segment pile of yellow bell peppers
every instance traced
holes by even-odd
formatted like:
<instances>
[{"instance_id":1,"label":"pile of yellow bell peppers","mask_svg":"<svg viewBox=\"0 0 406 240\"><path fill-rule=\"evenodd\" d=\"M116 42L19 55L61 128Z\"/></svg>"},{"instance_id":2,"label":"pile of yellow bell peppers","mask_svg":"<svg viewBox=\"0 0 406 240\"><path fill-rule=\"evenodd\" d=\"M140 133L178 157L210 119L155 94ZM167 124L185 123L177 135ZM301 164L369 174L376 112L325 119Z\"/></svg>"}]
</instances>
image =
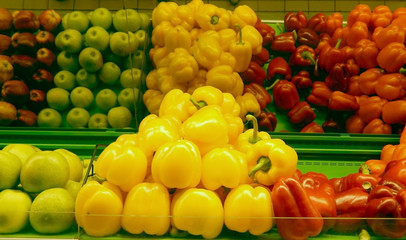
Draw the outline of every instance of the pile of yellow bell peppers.
<instances>
[{"instance_id":1,"label":"pile of yellow bell peppers","mask_svg":"<svg viewBox=\"0 0 406 240\"><path fill-rule=\"evenodd\" d=\"M131 234L165 235L176 236L183 233L201 236L207 239L216 238L224 228L238 232L259 235L271 230L274 225L270 186L280 177L286 177L295 175L298 158L296 151L279 139L274 139L266 132L259 132L255 117L249 114L245 115L248 121L253 121L253 128L246 130L240 116L241 108L232 94L211 86L203 86L195 89L191 94L178 89L172 89L163 98L157 114L151 114L142 120L137 133L121 135L117 140L106 147L98 157L94 164L97 179L103 179L103 183L93 180L88 181L80 190L77 197L75 214L78 225L90 236L98 237L113 235L121 230Z\"/></svg>"},{"instance_id":2,"label":"pile of yellow bell peppers","mask_svg":"<svg viewBox=\"0 0 406 240\"><path fill-rule=\"evenodd\" d=\"M152 49L148 53L154 69L147 74L146 81L147 89L143 96L144 103L150 113L157 114L163 98L170 90L177 89L192 94L196 88L207 85L215 87L236 97L243 95L244 82L238 73L247 71L252 55L261 53L263 37L254 26L258 18L253 9L246 5L240 5L232 11L198 0L192 0L188 4L180 5L174 2L160 2L152 13L152 22L153 28L151 37ZM259 115L259 110L254 113Z\"/></svg>"}]
</instances>

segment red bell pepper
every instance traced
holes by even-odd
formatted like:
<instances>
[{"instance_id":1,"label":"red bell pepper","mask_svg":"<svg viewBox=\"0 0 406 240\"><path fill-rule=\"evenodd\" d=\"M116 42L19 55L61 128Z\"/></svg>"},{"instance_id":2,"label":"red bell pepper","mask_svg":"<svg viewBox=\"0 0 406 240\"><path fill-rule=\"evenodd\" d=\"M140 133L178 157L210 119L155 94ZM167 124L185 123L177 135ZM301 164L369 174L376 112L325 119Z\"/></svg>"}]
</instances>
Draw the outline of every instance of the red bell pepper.
<instances>
[{"instance_id":1,"label":"red bell pepper","mask_svg":"<svg viewBox=\"0 0 406 240\"><path fill-rule=\"evenodd\" d=\"M249 92L250 93L254 95L257 100L259 104L261 109L264 109L272 100L272 98L268 91L261 85L253 82L246 85L244 87L243 93Z\"/></svg>"},{"instance_id":2,"label":"red bell pepper","mask_svg":"<svg viewBox=\"0 0 406 240\"><path fill-rule=\"evenodd\" d=\"M276 222L277 228L279 233L283 239L306 239L310 236L315 236L319 235L323 227L323 220L319 211L313 204L301 183L292 177L287 177L283 178L279 178L274 185L272 191L272 202L273 204L275 217L277 217ZM277 218L282 217L284 218Z\"/></svg>"},{"instance_id":3,"label":"red bell pepper","mask_svg":"<svg viewBox=\"0 0 406 240\"><path fill-rule=\"evenodd\" d=\"M272 26L269 25L265 23L259 22L257 22L254 27L256 28L261 35L263 40L262 42L262 46L266 48L269 48L273 41L275 36L275 31Z\"/></svg>"},{"instance_id":4,"label":"red bell pepper","mask_svg":"<svg viewBox=\"0 0 406 240\"><path fill-rule=\"evenodd\" d=\"M372 231L379 236L394 238L402 238L406 233L406 220L399 220L395 218L406 218L406 189L400 191L397 195L393 195L393 194L390 188L386 186L378 186L371 191L366 207L365 218L366 216L368 224Z\"/></svg>"},{"instance_id":5,"label":"red bell pepper","mask_svg":"<svg viewBox=\"0 0 406 240\"><path fill-rule=\"evenodd\" d=\"M383 179L387 179L397 181L402 184L405 185L406 185L406 159L401 159L399 160L391 161L387 166L385 170L384 174L382 177Z\"/></svg>"},{"instance_id":6,"label":"red bell pepper","mask_svg":"<svg viewBox=\"0 0 406 240\"><path fill-rule=\"evenodd\" d=\"M383 71L381 69L377 68L370 68L372 69L367 69L367 70L360 74L359 81L359 85L361 92L367 95L372 95L376 93L375 88L378 82L378 79L383 75Z\"/></svg>"},{"instance_id":7,"label":"red bell pepper","mask_svg":"<svg viewBox=\"0 0 406 240\"><path fill-rule=\"evenodd\" d=\"M326 31L326 15L323 13L317 13L308 20L308 22L307 27L313 30L318 33L325 33Z\"/></svg>"},{"instance_id":8,"label":"red bell pepper","mask_svg":"<svg viewBox=\"0 0 406 240\"><path fill-rule=\"evenodd\" d=\"M333 13L327 17L326 22L326 32L332 36L337 28L341 28L343 25L343 18L342 14L338 12L335 12Z\"/></svg>"},{"instance_id":9,"label":"red bell pepper","mask_svg":"<svg viewBox=\"0 0 406 240\"><path fill-rule=\"evenodd\" d=\"M358 75L353 75L355 76L351 76L348 82L348 85L346 93L347 93L354 96L359 96L363 94L360 88L359 80L360 76Z\"/></svg>"},{"instance_id":10,"label":"red bell pepper","mask_svg":"<svg viewBox=\"0 0 406 240\"><path fill-rule=\"evenodd\" d=\"M364 123L359 115L355 113L346 119L345 124L345 128L347 133L362 133L365 123Z\"/></svg>"},{"instance_id":11,"label":"red bell pepper","mask_svg":"<svg viewBox=\"0 0 406 240\"><path fill-rule=\"evenodd\" d=\"M345 64L348 70L350 76L358 75L360 71L360 67L359 66L353 58L350 58L345 61Z\"/></svg>"},{"instance_id":12,"label":"red bell pepper","mask_svg":"<svg viewBox=\"0 0 406 240\"><path fill-rule=\"evenodd\" d=\"M382 98L389 100L401 99L405 96L406 78L406 76L400 73L387 73L389 74L384 74L379 78L375 87L376 94Z\"/></svg>"},{"instance_id":13,"label":"red bell pepper","mask_svg":"<svg viewBox=\"0 0 406 240\"><path fill-rule=\"evenodd\" d=\"M388 26L391 22L393 17L392 12L388 6L384 5L380 5L375 7L372 13L371 18L369 23L369 27L372 29L376 28L377 27L384 27Z\"/></svg>"},{"instance_id":14,"label":"red bell pepper","mask_svg":"<svg viewBox=\"0 0 406 240\"><path fill-rule=\"evenodd\" d=\"M252 57L251 61L258 63L260 66L264 66L268 61L270 56L269 53L269 51L264 47L263 46L260 53L252 55Z\"/></svg>"},{"instance_id":15,"label":"red bell pepper","mask_svg":"<svg viewBox=\"0 0 406 240\"><path fill-rule=\"evenodd\" d=\"M378 54L377 59L378 66L391 73L394 72L398 72L402 70L401 68L406 64L406 48L404 44L403 43L393 42L394 43L390 43L383 48Z\"/></svg>"},{"instance_id":16,"label":"red bell pepper","mask_svg":"<svg viewBox=\"0 0 406 240\"><path fill-rule=\"evenodd\" d=\"M291 78L291 82L295 85L298 90L304 89L307 88L312 87L312 80L310 79L310 75L308 71L302 70L301 69L296 75Z\"/></svg>"},{"instance_id":17,"label":"red bell pepper","mask_svg":"<svg viewBox=\"0 0 406 240\"><path fill-rule=\"evenodd\" d=\"M284 52L289 52L289 53L293 52L296 48L295 43L296 45L296 39L297 37L295 32L286 32L275 36L270 48L271 49L275 51Z\"/></svg>"},{"instance_id":18,"label":"red bell pepper","mask_svg":"<svg viewBox=\"0 0 406 240\"><path fill-rule=\"evenodd\" d=\"M341 41L339 40L336 45L337 46L333 47L329 45L325 45L323 49L321 49L319 56L319 61L318 61L320 69L327 70L325 71L329 72L333 66L337 63L343 63L347 58L345 52L340 49L338 49L338 47Z\"/></svg>"},{"instance_id":19,"label":"red bell pepper","mask_svg":"<svg viewBox=\"0 0 406 240\"><path fill-rule=\"evenodd\" d=\"M374 119L381 118L383 106L387 103L387 100L382 98L378 96L373 96L369 97L365 95L363 95L367 97L363 98L360 98L358 102L359 102L359 108L357 112L363 122L368 123Z\"/></svg>"},{"instance_id":20,"label":"red bell pepper","mask_svg":"<svg viewBox=\"0 0 406 240\"><path fill-rule=\"evenodd\" d=\"M378 27L374 30L372 35L372 39L376 44L376 45L379 49L383 49L384 47L390 43L395 42L404 43L406 38L406 33L404 29L396 25L391 25L387 27Z\"/></svg>"},{"instance_id":21,"label":"red bell pepper","mask_svg":"<svg viewBox=\"0 0 406 240\"><path fill-rule=\"evenodd\" d=\"M320 40L320 38L318 34L314 31L312 29L308 28L304 27L306 28L302 28L298 31L297 32L297 41L299 45L308 45L309 47L316 48Z\"/></svg>"},{"instance_id":22,"label":"red bell pepper","mask_svg":"<svg viewBox=\"0 0 406 240\"><path fill-rule=\"evenodd\" d=\"M300 11L296 14L293 12L289 12L285 14L284 19L284 26L286 31L290 32L294 30L296 31L296 32L302 28L307 26L307 18L304 12Z\"/></svg>"},{"instance_id":23,"label":"red bell pepper","mask_svg":"<svg viewBox=\"0 0 406 240\"><path fill-rule=\"evenodd\" d=\"M368 123L367 124L364 128L362 133L367 134L390 134L392 133L392 129L390 125L383 122L381 119L377 118L378 119L374 119Z\"/></svg>"},{"instance_id":24,"label":"red bell pepper","mask_svg":"<svg viewBox=\"0 0 406 240\"><path fill-rule=\"evenodd\" d=\"M328 109L336 111L354 111L358 110L359 106L359 104L354 96L348 94L340 91L334 91L331 95L330 99L328 103Z\"/></svg>"},{"instance_id":25,"label":"red bell pepper","mask_svg":"<svg viewBox=\"0 0 406 240\"><path fill-rule=\"evenodd\" d=\"M289 64L292 66L304 66L315 65L316 54L313 48L309 46L305 45L301 45L296 48L296 49L290 56L289 60Z\"/></svg>"},{"instance_id":26,"label":"red bell pepper","mask_svg":"<svg viewBox=\"0 0 406 240\"><path fill-rule=\"evenodd\" d=\"M319 43L318 43L316 48L315 49L316 54L319 54L323 48L327 45L331 46L334 45L334 42L331 36L332 35L330 35L326 33L321 33Z\"/></svg>"},{"instance_id":27,"label":"red bell pepper","mask_svg":"<svg viewBox=\"0 0 406 240\"><path fill-rule=\"evenodd\" d=\"M291 76L291 69L289 65L285 59L281 57L276 57L271 59L268 65L267 72L267 79L270 81L274 81L280 79L290 80Z\"/></svg>"},{"instance_id":28,"label":"red bell pepper","mask_svg":"<svg viewBox=\"0 0 406 240\"><path fill-rule=\"evenodd\" d=\"M360 21L361 21L369 25L369 24L371 17L372 14L369 5L365 4L358 4L356 7L351 10L347 18L347 26L351 27L355 22Z\"/></svg>"},{"instance_id":29,"label":"red bell pepper","mask_svg":"<svg viewBox=\"0 0 406 240\"><path fill-rule=\"evenodd\" d=\"M337 217L334 226L332 230L336 232L345 233L351 233L360 230L366 226L366 222L361 218L365 216L366 206L368 199L369 194L361 187L354 187L342 192L336 194L335 202L336 200Z\"/></svg>"},{"instance_id":30,"label":"red bell pepper","mask_svg":"<svg viewBox=\"0 0 406 240\"><path fill-rule=\"evenodd\" d=\"M267 112L262 110L258 118L259 119L258 124L259 130L264 131L272 132L275 131L277 124L277 119L275 114L271 112Z\"/></svg>"},{"instance_id":31,"label":"red bell pepper","mask_svg":"<svg viewBox=\"0 0 406 240\"><path fill-rule=\"evenodd\" d=\"M384 186L389 187L393 195L397 195L400 190L406 189L406 186L399 182L399 181L382 178L378 184L378 186ZM376 161L380 161L382 160L378 160ZM387 162L386 165L388 164ZM384 162L383 160L382 162Z\"/></svg>"},{"instance_id":32,"label":"red bell pepper","mask_svg":"<svg viewBox=\"0 0 406 240\"><path fill-rule=\"evenodd\" d=\"M349 32L347 37L346 40L346 45L353 47L355 47L358 41L362 40L363 39L367 39L369 35L369 32L367 24L361 21L357 21L349 28Z\"/></svg>"},{"instance_id":33,"label":"red bell pepper","mask_svg":"<svg viewBox=\"0 0 406 240\"><path fill-rule=\"evenodd\" d=\"M348 174L349 175L339 178L333 178L329 180L330 182L334 187L336 193L338 193L343 192L356 187L364 188L364 191L368 191L376 186L380 180L381 179L376 176L370 175L367 166L364 166L364 169L361 170L361 172Z\"/></svg>"},{"instance_id":34,"label":"red bell pepper","mask_svg":"<svg viewBox=\"0 0 406 240\"><path fill-rule=\"evenodd\" d=\"M320 81L315 81L314 83L313 81L312 89L311 93L306 98L307 101L312 104L319 106L327 107L330 97L331 97L332 91L328 88L324 82Z\"/></svg>"},{"instance_id":35,"label":"red bell pepper","mask_svg":"<svg viewBox=\"0 0 406 240\"><path fill-rule=\"evenodd\" d=\"M350 31L350 27L346 26L341 28L336 29L336 30L332 36L333 44L335 46L340 49L346 46L347 46L347 38L349 35Z\"/></svg>"},{"instance_id":36,"label":"red bell pepper","mask_svg":"<svg viewBox=\"0 0 406 240\"><path fill-rule=\"evenodd\" d=\"M273 90L273 96L275 105L280 109L289 110L291 109L299 103L299 95L295 85L291 82L287 80L280 80L274 85Z\"/></svg>"},{"instance_id":37,"label":"red bell pepper","mask_svg":"<svg viewBox=\"0 0 406 240\"><path fill-rule=\"evenodd\" d=\"M376 67L378 65L377 60L376 61L379 51L379 50L376 43L368 39L363 39L359 41L356 44L354 51L354 57L356 61L360 68L363 68L368 69Z\"/></svg>"},{"instance_id":38,"label":"red bell pepper","mask_svg":"<svg viewBox=\"0 0 406 240\"><path fill-rule=\"evenodd\" d=\"M341 132L342 127L338 119L337 119L333 116L329 117L328 116L322 124L322 128L327 132Z\"/></svg>"},{"instance_id":39,"label":"red bell pepper","mask_svg":"<svg viewBox=\"0 0 406 240\"><path fill-rule=\"evenodd\" d=\"M307 172L300 177L299 182L301 183L313 204L317 209L320 213L322 217L327 217L329 218L338 216L337 214L335 199L335 192L333 186L328 182L328 178L324 174L315 172ZM324 224L323 231L326 231L334 225L334 221L331 219L325 219Z\"/></svg>"},{"instance_id":40,"label":"red bell pepper","mask_svg":"<svg viewBox=\"0 0 406 240\"><path fill-rule=\"evenodd\" d=\"M316 116L313 110L310 106L306 101L302 101L297 104L289 111L287 115L290 121L290 123L303 126L313 121L316 117Z\"/></svg>"},{"instance_id":41,"label":"red bell pepper","mask_svg":"<svg viewBox=\"0 0 406 240\"><path fill-rule=\"evenodd\" d=\"M388 163L379 159L370 159L364 162L359 169L359 172L363 172L366 167L368 169L369 173L370 174L378 177L382 175L386 167L387 164ZM382 185L382 183L383 179L382 178L378 184L378 185Z\"/></svg>"},{"instance_id":42,"label":"red bell pepper","mask_svg":"<svg viewBox=\"0 0 406 240\"><path fill-rule=\"evenodd\" d=\"M390 124L400 124L404 125L406 122L406 100L393 100L395 101L390 101L383 106L382 113L382 119L385 123Z\"/></svg>"},{"instance_id":43,"label":"red bell pepper","mask_svg":"<svg viewBox=\"0 0 406 240\"><path fill-rule=\"evenodd\" d=\"M267 77L266 74L265 70L257 63L253 61L251 61L248 66L248 69L240 74L242 76L241 77L245 83L259 83L257 84L263 85Z\"/></svg>"},{"instance_id":44,"label":"red bell pepper","mask_svg":"<svg viewBox=\"0 0 406 240\"><path fill-rule=\"evenodd\" d=\"M302 133L324 133L324 131L322 127L318 124L316 122L312 122L303 127L300 131Z\"/></svg>"},{"instance_id":45,"label":"red bell pepper","mask_svg":"<svg viewBox=\"0 0 406 240\"><path fill-rule=\"evenodd\" d=\"M344 63L336 63L330 70L328 75L325 79L325 84L326 82L327 87L334 91L343 91L343 92L347 90L350 74L349 70L346 64Z\"/></svg>"}]
</instances>

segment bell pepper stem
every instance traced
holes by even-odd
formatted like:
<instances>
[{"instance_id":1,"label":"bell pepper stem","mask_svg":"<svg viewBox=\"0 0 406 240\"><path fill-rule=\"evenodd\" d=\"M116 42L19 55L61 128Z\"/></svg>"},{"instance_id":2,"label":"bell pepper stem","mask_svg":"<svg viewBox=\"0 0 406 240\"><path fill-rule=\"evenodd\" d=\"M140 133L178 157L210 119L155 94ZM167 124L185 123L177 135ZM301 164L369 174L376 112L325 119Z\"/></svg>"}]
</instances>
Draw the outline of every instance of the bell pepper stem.
<instances>
[{"instance_id":1,"label":"bell pepper stem","mask_svg":"<svg viewBox=\"0 0 406 240\"><path fill-rule=\"evenodd\" d=\"M364 163L364 164L361 165L360 170L361 168L361 173L363 174L367 174L367 175L371 174L371 173L370 169L368 165Z\"/></svg>"},{"instance_id":2,"label":"bell pepper stem","mask_svg":"<svg viewBox=\"0 0 406 240\"><path fill-rule=\"evenodd\" d=\"M212 25L216 25L219 21L219 16L215 15L214 14L211 18L211 21L210 21Z\"/></svg>"},{"instance_id":3,"label":"bell pepper stem","mask_svg":"<svg viewBox=\"0 0 406 240\"><path fill-rule=\"evenodd\" d=\"M366 181L362 184L362 188L368 193L372 190L372 186L370 182Z\"/></svg>"},{"instance_id":4,"label":"bell pepper stem","mask_svg":"<svg viewBox=\"0 0 406 240\"><path fill-rule=\"evenodd\" d=\"M256 117L250 114L247 114L246 117L247 121L251 121L253 125L253 135L249 137L249 143L254 144L262 139L259 137L258 136L259 127L258 126L258 122Z\"/></svg>"},{"instance_id":5,"label":"bell pepper stem","mask_svg":"<svg viewBox=\"0 0 406 240\"><path fill-rule=\"evenodd\" d=\"M197 101L192 97L191 96L190 100L194 106L198 109L200 109L208 105L207 104L207 103L203 101Z\"/></svg>"},{"instance_id":6,"label":"bell pepper stem","mask_svg":"<svg viewBox=\"0 0 406 240\"><path fill-rule=\"evenodd\" d=\"M338 49L342 41L342 40L340 37L337 41L337 42L334 48Z\"/></svg>"},{"instance_id":7,"label":"bell pepper stem","mask_svg":"<svg viewBox=\"0 0 406 240\"><path fill-rule=\"evenodd\" d=\"M261 156L257 161L257 165L254 166L251 170L249 174L249 177L254 178L256 172L261 171L268 172L271 167L271 162L269 158L264 156Z\"/></svg>"},{"instance_id":8,"label":"bell pepper stem","mask_svg":"<svg viewBox=\"0 0 406 240\"><path fill-rule=\"evenodd\" d=\"M399 73L406 75L406 68L404 67L403 67L399 69Z\"/></svg>"},{"instance_id":9,"label":"bell pepper stem","mask_svg":"<svg viewBox=\"0 0 406 240\"><path fill-rule=\"evenodd\" d=\"M240 45L244 45L243 41L242 40L242 29L240 25L239 24L235 24L234 27L236 27L238 29L239 35L239 40L237 44Z\"/></svg>"},{"instance_id":10,"label":"bell pepper stem","mask_svg":"<svg viewBox=\"0 0 406 240\"><path fill-rule=\"evenodd\" d=\"M281 25L280 23L276 23L277 28L278 28L281 33L285 32L285 30Z\"/></svg>"},{"instance_id":11,"label":"bell pepper stem","mask_svg":"<svg viewBox=\"0 0 406 240\"><path fill-rule=\"evenodd\" d=\"M360 233L358 235L360 240L370 240L370 236L367 230L363 229L362 229Z\"/></svg>"},{"instance_id":12,"label":"bell pepper stem","mask_svg":"<svg viewBox=\"0 0 406 240\"><path fill-rule=\"evenodd\" d=\"M298 37L297 34L296 30L293 30L292 32L295 43L296 42Z\"/></svg>"},{"instance_id":13,"label":"bell pepper stem","mask_svg":"<svg viewBox=\"0 0 406 240\"><path fill-rule=\"evenodd\" d=\"M271 86L265 88L267 91L272 89L280 80L281 79L278 79L274 81L271 85Z\"/></svg>"},{"instance_id":14,"label":"bell pepper stem","mask_svg":"<svg viewBox=\"0 0 406 240\"><path fill-rule=\"evenodd\" d=\"M301 56L305 59L306 59L310 60L311 64L311 65L315 65L316 64L315 60L309 51L303 51L301 54Z\"/></svg>"}]
</instances>

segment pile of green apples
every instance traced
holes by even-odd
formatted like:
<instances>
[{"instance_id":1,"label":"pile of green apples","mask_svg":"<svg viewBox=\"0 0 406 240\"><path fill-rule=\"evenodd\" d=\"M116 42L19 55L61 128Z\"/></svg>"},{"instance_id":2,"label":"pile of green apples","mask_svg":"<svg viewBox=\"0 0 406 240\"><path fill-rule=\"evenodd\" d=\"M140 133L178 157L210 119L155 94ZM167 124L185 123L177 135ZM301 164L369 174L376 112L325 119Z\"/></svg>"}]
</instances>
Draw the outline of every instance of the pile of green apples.
<instances>
[{"instance_id":1,"label":"pile of green apples","mask_svg":"<svg viewBox=\"0 0 406 240\"><path fill-rule=\"evenodd\" d=\"M69 127L78 128L88 127L93 128L126 128L131 126L136 115L141 92L140 89L145 78L146 58L145 54L147 45L149 44L148 29L150 22L150 17L133 9L123 9L112 12L105 8L98 8L89 13L78 11L73 11L64 15L61 22L62 30L55 36L55 45L58 50L56 60L59 70L55 75L53 81L55 86L47 92L46 97L48 107L43 109L39 112L37 122L39 127L61 127L65 122Z\"/></svg>"},{"instance_id":2,"label":"pile of green apples","mask_svg":"<svg viewBox=\"0 0 406 240\"><path fill-rule=\"evenodd\" d=\"M0 234L8 234L17 233L25 231L34 231L41 234L57 234L72 230L74 231L76 224L74 214L75 199L83 181L86 167L84 163L76 154L66 149L46 150L42 150L32 145L26 144L8 144L0 152Z\"/></svg>"}]
</instances>

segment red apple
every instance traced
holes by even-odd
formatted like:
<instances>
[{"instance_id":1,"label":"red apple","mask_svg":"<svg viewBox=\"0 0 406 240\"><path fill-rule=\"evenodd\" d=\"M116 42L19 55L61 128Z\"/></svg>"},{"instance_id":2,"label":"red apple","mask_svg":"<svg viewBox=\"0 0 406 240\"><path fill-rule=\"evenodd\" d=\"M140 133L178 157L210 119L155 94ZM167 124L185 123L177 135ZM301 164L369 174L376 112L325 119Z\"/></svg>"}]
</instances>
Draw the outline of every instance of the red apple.
<instances>
[{"instance_id":1,"label":"red apple","mask_svg":"<svg viewBox=\"0 0 406 240\"><path fill-rule=\"evenodd\" d=\"M37 114L29 110L22 109L18 109L18 118L16 124L19 126L27 126L31 127L35 125L37 120Z\"/></svg>"},{"instance_id":2,"label":"red apple","mask_svg":"<svg viewBox=\"0 0 406 240\"><path fill-rule=\"evenodd\" d=\"M44 67L49 69L53 67L56 63L56 56L50 49L46 48L42 48L38 50L36 56L41 67L41 65Z\"/></svg>"},{"instance_id":3,"label":"red apple","mask_svg":"<svg viewBox=\"0 0 406 240\"><path fill-rule=\"evenodd\" d=\"M11 48L10 46L12 41L10 37L6 35L2 34L0 34L0 54L7 54Z\"/></svg>"},{"instance_id":4,"label":"red apple","mask_svg":"<svg viewBox=\"0 0 406 240\"><path fill-rule=\"evenodd\" d=\"M4 8L0 8L0 31L7 31L11 29L13 21L13 17L11 13L10 13L8 9Z\"/></svg>"},{"instance_id":5,"label":"red apple","mask_svg":"<svg viewBox=\"0 0 406 240\"><path fill-rule=\"evenodd\" d=\"M20 80L11 80L4 82L2 87L1 94L4 100L6 100L6 101L20 106L24 105L28 102L29 98L29 89L25 82Z\"/></svg>"},{"instance_id":6,"label":"red apple","mask_svg":"<svg viewBox=\"0 0 406 240\"><path fill-rule=\"evenodd\" d=\"M37 43L35 35L29 32L25 32L21 33L19 32L15 32L11 37L12 44L13 48L22 53L26 54L30 54L30 55L35 53L37 49Z\"/></svg>"},{"instance_id":7,"label":"red apple","mask_svg":"<svg viewBox=\"0 0 406 240\"><path fill-rule=\"evenodd\" d=\"M4 60L0 60L0 83L2 83L9 80L13 77L14 73L14 69L12 64L8 61L3 59Z\"/></svg>"},{"instance_id":8,"label":"red apple","mask_svg":"<svg viewBox=\"0 0 406 240\"><path fill-rule=\"evenodd\" d=\"M43 90L39 89L31 89L29 94L30 96L29 102L27 105L28 108L32 111L36 113L37 113L48 106L46 98L46 94Z\"/></svg>"},{"instance_id":9,"label":"red apple","mask_svg":"<svg viewBox=\"0 0 406 240\"><path fill-rule=\"evenodd\" d=\"M52 86L53 88L53 76L49 71L40 68L33 74L32 79L32 80L29 85L30 85L31 88L36 88L44 90L49 90Z\"/></svg>"},{"instance_id":10,"label":"red apple","mask_svg":"<svg viewBox=\"0 0 406 240\"><path fill-rule=\"evenodd\" d=\"M41 12L41 13L38 18L41 27L45 30L50 32L54 30L58 27L61 22L62 18L61 15L54 10L52 9L48 9Z\"/></svg>"},{"instance_id":11,"label":"red apple","mask_svg":"<svg viewBox=\"0 0 406 240\"><path fill-rule=\"evenodd\" d=\"M17 111L16 107L12 104L8 102L2 101L0 101L0 126L7 126L9 125L16 120L17 120Z\"/></svg>"},{"instance_id":12,"label":"red apple","mask_svg":"<svg viewBox=\"0 0 406 240\"><path fill-rule=\"evenodd\" d=\"M12 13L13 18L14 18L13 22L14 28L18 31L28 31L33 32L39 29L40 24L34 12L30 10L17 10Z\"/></svg>"},{"instance_id":13,"label":"red apple","mask_svg":"<svg viewBox=\"0 0 406 240\"><path fill-rule=\"evenodd\" d=\"M52 48L54 44L55 38L54 34L48 31L42 30L38 32L37 32L35 36L36 38L37 43L39 47L43 47Z\"/></svg>"}]
</instances>

